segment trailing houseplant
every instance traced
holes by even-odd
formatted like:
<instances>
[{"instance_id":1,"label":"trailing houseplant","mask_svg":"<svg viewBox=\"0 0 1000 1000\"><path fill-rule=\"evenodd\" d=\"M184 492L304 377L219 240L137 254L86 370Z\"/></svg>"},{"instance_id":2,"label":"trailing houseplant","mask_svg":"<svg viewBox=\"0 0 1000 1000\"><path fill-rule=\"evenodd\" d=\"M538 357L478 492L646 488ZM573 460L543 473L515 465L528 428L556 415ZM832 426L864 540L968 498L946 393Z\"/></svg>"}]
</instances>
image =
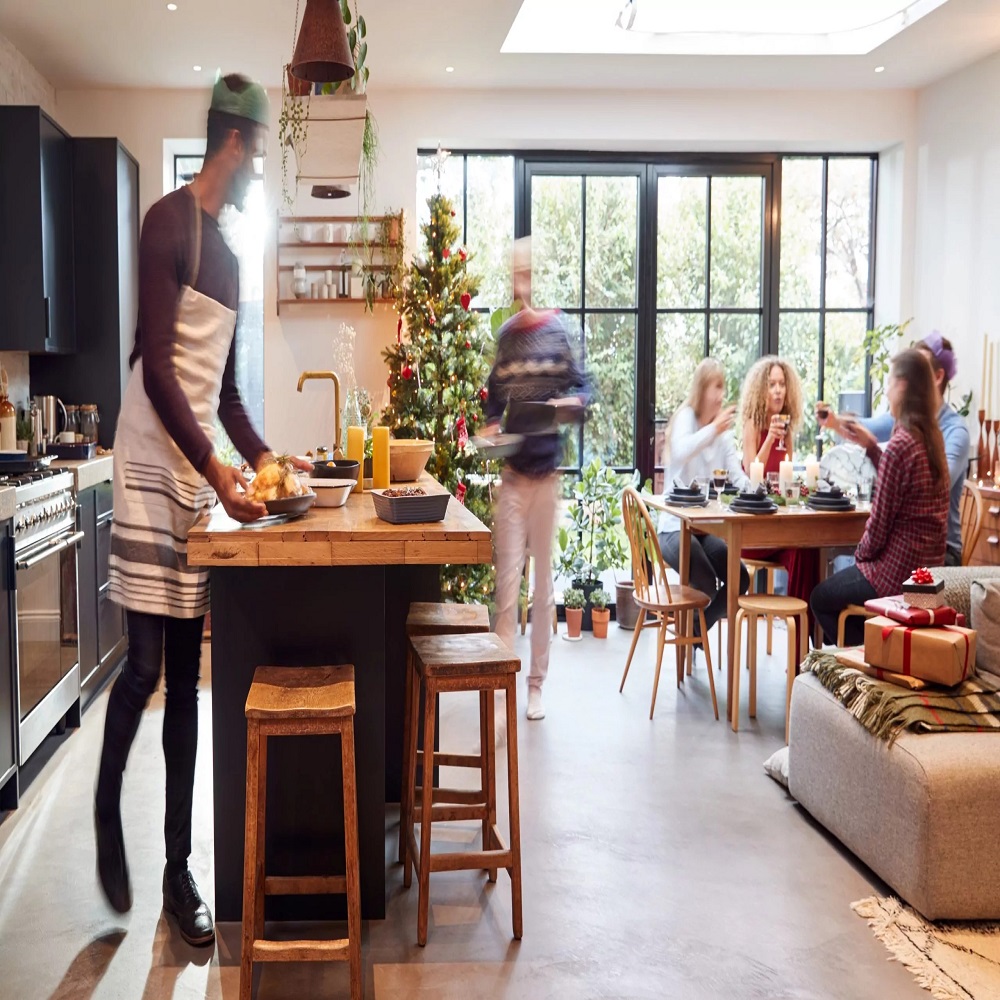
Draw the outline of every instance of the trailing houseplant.
<instances>
[{"instance_id":1,"label":"trailing houseplant","mask_svg":"<svg viewBox=\"0 0 1000 1000\"><path fill-rule=\"evenodd\" d=\"M309 90L305 90L305 96L299 96L290 89L290 82L296 79L290 75L290 67L286 66L282 79L282 102L278 125L278 137L281 157L282 193L284 204L289 212L293 211L297 192L297 163L305 155L308 133ZM290 155L294 155L296 163L291 179L289 177Z\"/></svg>"},{"instance_id":2,"label":"trailing houseplant","mask_svg":"<svg viewBox=\"0 0 1000 1000\"><path fill-rule=\"evenodd\" d=\"M595 638L607 638L608 627L610 619L610 612L609 605L611 601L611 595L603 589L599 589L592 592L590 596L591 613L593 629Z\"/></svg>"}]
</instances>

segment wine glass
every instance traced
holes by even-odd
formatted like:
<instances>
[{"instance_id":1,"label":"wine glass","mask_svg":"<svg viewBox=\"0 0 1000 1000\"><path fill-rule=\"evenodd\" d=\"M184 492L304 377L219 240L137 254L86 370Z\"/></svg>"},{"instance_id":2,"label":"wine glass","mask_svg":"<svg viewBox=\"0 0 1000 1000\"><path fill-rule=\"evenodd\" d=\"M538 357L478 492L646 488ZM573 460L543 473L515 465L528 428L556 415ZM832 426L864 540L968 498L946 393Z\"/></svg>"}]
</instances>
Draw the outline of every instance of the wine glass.
<instances>
[{"instance_id":1,"label":"wine glass","mask_svg":"<svg viewBox=\"0 0 1000 1000\"><path fill-rule=\"evenodd\" d=\"M778 450L786 451L786 441L785 436L790 425L790 415L786 414L779 414L779 418L783 423L783 429L777 445Z\"/></svg>"},{"instance_id":2,"label":"wine glass","mask_svg":"<svg viewBox=\"0 0 1000 1000\"><path fill-rule=\"evenodd\" d=\"M728 473L726 469L714 469L712 475L713 483L717 491L721 492L725 486L728 477Z\"/></svg>"}]
</instances>

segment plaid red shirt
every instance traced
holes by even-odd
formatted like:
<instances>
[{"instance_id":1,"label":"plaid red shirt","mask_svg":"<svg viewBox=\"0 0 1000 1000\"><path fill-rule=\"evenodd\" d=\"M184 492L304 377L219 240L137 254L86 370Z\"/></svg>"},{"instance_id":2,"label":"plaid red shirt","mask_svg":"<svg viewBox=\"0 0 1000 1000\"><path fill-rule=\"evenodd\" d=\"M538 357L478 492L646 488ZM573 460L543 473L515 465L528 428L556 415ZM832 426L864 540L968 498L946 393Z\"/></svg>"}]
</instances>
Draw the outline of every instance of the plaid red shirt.
<instances>
[{"instance_id":1,"label":"plaid red shirt","mask_svg":"<svg viewBox=\"0 0 1000 1000\"><path fill-rule=\"evenodd\" d=\"M863 536L856 550L856 565L881 598L899 594L903 583L917 567L944 565L949 504L949 483L947 478L938 486L934 486L925 447L899 424L877 462L878 475L870 516Z\"/></svg>"}]
</instances>

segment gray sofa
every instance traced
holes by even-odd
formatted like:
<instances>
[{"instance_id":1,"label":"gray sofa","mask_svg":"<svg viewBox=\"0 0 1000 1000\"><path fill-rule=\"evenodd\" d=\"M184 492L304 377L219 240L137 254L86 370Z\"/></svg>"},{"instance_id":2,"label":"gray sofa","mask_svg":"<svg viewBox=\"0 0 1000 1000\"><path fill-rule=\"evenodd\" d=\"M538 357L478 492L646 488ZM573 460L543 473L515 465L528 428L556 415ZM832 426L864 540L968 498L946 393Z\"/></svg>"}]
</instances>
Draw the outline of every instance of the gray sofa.
<instances>
[{"instance_id":1,"label":"gray sofa","mask_svg":"<svg viewBox=\"0 0 1000 1000\"><path fill-rule=\"evenodd\" d=\"M1000 818L1000 733L903 734L891 748L865 730L811 673L797 677L792 692L789 745L789 790L798 802L908 903L930 920L1000 919L1000 856L996 849ZM1000 579L1000 568L955 568L936 571L945 577L947 602L970 616L969 588L974 579Z\"/></svg>"}]
</instances>

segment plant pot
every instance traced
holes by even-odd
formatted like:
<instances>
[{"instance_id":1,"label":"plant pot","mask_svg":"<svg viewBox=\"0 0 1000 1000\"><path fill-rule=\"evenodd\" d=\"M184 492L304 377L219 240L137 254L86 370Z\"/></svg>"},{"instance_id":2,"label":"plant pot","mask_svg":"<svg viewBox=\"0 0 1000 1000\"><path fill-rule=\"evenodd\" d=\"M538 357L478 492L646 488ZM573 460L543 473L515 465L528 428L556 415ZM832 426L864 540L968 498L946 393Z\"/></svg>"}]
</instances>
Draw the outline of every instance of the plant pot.
<instances>
[{"instance_id":1,"label":"plant pot","mask_svg":"<svg viewBox=\"0 0 1000 1000\"><path fill-rule=\"evenodd\" d=\"M639 609L633 598L634 588L632 581L624 583L616 583L616 617L619 627L629 630L634 630L638 621Z\"/></svg>"},{"instance_id":2,"label":"plant pot","mask_svg":"<svg viewBox=\"0 0 1000 1000\"><path fill-rule=\"evenodd\" d=\"M567 629L567 633L570 638L579 638L581 633L581 626L584 612L583 609L575 609L565 608Z\"/></svg>"},{"instance_id":3,"label":"plant pot","mask_svg":"<svg viewBox=\"0 0 1000 1000\"><path fill-rule=\"evenodd\" d=\"M308 142L297 165L297 173L300 183L334 183L349 184L356 183L359 176L367 103L365 95L332 95L314 96L310 99L307 122Z\"/></svg>"},{"instance_id":4,"label":"plant pot","mask_svg":"<svg viewBox=\"0 0 1000 1000\"><path fill-rule=\"evenodd\" d=\"M608 628L610 617L610 608L599 609L594 607L591 611L594 638L607 639Z\"/></svg>"},{"instance_id":5,"label":"plant pot","mask_svg":"<svg viewBox=\"0 0 1000 1000\"><path fill-rule=\"evenodd\" d=\"M590 602L590 597L593 592L602 588L601 580L589 580L585 581L578 579L573 581L573 586L584 593L586 604L583 610L582 627L584 631L592 631L592 620Z\"/></svg>"}]
</instances>

